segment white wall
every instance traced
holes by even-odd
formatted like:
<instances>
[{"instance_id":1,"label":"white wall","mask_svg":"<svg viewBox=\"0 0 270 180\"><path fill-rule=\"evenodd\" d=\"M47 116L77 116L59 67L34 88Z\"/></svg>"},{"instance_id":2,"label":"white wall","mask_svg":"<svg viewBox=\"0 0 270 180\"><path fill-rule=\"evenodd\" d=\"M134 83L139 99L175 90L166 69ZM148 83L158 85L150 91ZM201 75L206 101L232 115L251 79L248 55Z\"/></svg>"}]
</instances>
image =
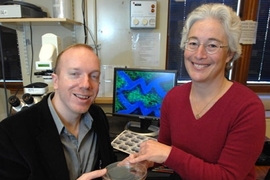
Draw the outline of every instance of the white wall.
<instances>
[{"instance_id":1,"label":"white wall","mask_svg":"<svg viewBox=\"0 0 270 180\"><path fill-rule=\"evenodd\" d=\"M135 61L132 55L132 47L131 36L135 33L156 33L160 34L160 49L157 53L160 60L159 64L153 64L153 66L147 66L150 68L165 69L166 50L167 28L168 6L168 0L161 0L157 1L157 29L130 29L130 0L97 0L97 38L101 48L100 52L100 56L102 64L117 65L121 65L123 64L131 67L135 67L134 61Z\"/></svg>"}]
</instances>

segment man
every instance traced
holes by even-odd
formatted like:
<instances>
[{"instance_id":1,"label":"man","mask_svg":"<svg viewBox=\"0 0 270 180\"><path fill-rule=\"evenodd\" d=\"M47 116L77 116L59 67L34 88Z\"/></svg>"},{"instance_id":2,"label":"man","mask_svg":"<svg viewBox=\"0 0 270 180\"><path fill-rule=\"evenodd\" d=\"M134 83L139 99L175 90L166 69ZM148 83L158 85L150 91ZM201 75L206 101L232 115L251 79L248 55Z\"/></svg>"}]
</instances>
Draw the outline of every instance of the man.
<instances>
[{"instance_id":1,"label":"man","mask_svg":"<svg viewBox=\"0 0 270 180\"><path fill-rule=\"evenodd\" d=\"M93 179L101 176L106 173L106 169L98 170L115 161L116 157L110 144L109 129L109 125L106 116L100 107L93 104L99 90L100 66L100 61L90 46L83 44L76 44L69 47L59 54L56 61L55 71L52 75L54 92L47 95L37 104L29 108L3 120L0 124L0 179L28 179L65 180L69 179L73 180L79 178L79 180L88 179Z\"/></svg>"}]
</instances>

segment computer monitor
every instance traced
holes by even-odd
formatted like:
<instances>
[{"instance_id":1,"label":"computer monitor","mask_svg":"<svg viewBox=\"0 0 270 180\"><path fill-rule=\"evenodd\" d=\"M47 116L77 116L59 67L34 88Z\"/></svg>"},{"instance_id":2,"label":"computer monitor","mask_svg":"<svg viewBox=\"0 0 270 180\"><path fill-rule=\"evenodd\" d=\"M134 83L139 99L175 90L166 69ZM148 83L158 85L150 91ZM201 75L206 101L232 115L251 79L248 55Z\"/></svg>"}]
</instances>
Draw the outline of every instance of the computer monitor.
<instances>
[{"instance_id":1,"label":"computer monitor","mask_svg":"<svg viewBox=\"0 0 270 180\"><path fill-rule=\"evenodd\" d=\"M5 81L10 82L22 82L21 62L20 60L18 44L17 39L17 34L16 30L2 26L0 26L0 80L1 82Z\"/></svg>"},{"instance_id":2,"label":"computer monitor","mask_svg":"<svg viewBox=\"0 0 270 180\"><path fill-rule=\"evenodd\" d=\"M113 110L112 114L115 116L120 116L133 117L138 119L139 124L134 122L128 122L128 129L140 133L150 133L156 129L149 129L149 127L152 126L152 121L159 121L160 117L160 111L163 99L169 90L173 88L177 83L177 70L166 70L150 69L128 68L114 68L113 95Z\"/></svg>"}]
</instances>

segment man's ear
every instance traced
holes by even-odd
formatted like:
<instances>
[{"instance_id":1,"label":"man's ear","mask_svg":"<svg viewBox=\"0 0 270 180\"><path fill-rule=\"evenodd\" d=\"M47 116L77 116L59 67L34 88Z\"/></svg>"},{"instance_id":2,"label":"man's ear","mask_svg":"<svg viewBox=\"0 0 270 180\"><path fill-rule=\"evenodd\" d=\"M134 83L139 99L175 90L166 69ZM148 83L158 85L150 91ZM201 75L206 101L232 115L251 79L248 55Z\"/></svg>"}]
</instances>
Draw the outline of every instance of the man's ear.
<instances>
[{"instance_id":1,"label":"man's ear","mask_svg":"<svg viewBox=\"0 0 270 180\"><path fill-rule=\"evenodd\" d=\"M52 80L54 89L57 89L58 87L58 75L54 73L52 73Z\"/></svg>"}]
</instances>

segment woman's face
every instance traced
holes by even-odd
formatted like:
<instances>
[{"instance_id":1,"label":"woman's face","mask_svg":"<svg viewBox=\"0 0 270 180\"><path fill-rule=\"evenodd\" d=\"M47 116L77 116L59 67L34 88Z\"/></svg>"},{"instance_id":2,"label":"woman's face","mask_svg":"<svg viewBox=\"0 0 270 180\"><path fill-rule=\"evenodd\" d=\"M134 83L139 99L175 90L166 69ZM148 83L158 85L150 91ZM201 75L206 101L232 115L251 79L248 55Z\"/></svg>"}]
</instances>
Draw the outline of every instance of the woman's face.
<instances>
[{"instance_id":1,"label":"woman's face","mask_svg":"<svg viewBox=\"0 0 270 180\"><path fill-rule=\"evenodd\" d=\"M193 51L185 49L184 56L185 61L185 65L191 79L195 82L204 82L211 81L215 79L224 78L226 63L229 62L232 57L232 53L229 53L227 45L228 45L227 37L223 28L220 22L216 19L208 18L209 19L200 20L194 23L191 28L188 35L188 39L190 39L191 45L195 44L199 44L198 48ZM206 43L211 50L212 45L218 45L218 49L216 53L210 54L206 51ZM220 45L225 47L219 48Z\"/></svg>"}]
</instances>

